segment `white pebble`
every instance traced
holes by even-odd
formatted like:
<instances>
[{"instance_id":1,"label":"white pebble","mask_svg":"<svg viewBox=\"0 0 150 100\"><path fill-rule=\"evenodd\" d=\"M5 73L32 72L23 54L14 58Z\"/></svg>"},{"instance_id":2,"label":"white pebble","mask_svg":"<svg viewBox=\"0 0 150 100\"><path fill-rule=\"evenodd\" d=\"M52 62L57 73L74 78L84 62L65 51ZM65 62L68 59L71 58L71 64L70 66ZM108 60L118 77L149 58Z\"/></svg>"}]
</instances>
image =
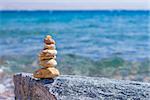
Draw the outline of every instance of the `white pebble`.
<instances>
[{"instance_id":1,"label":"white pebble","mask_svg":"<svg viewBox=\"0 0 150 100\"><path fill-rule=\"evenodd\" d=\"M2 84L0 84L0 93L6 92L5 91L6 87Z\"/></svg>"}]
</instances>

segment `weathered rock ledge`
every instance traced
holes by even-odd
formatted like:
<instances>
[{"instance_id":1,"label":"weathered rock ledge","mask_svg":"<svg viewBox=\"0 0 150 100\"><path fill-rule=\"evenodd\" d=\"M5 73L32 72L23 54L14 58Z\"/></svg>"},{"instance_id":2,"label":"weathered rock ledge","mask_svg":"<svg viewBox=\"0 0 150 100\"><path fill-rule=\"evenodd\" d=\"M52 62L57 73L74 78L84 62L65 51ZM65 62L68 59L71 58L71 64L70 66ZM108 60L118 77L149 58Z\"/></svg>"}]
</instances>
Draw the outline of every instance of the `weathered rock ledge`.
<instances>
[{"instance_id":1,"label":"weathered rock ledge","mask_svg":"<svg viewBox=\"0 0 150 100\"><path fill-rule=\"evenodd\" d=\"M48 79L40 80L33 78L32 74L26 73L15 74L14 77L15 91L15 99L18 100L102 100L128 100L149 100L150 98L150 83L146 83L131 81L115 80L103 78L93 77L75 76L67 75L63 75L58 77L53 80L54 79Z\"/></svg>"}]
</instances>

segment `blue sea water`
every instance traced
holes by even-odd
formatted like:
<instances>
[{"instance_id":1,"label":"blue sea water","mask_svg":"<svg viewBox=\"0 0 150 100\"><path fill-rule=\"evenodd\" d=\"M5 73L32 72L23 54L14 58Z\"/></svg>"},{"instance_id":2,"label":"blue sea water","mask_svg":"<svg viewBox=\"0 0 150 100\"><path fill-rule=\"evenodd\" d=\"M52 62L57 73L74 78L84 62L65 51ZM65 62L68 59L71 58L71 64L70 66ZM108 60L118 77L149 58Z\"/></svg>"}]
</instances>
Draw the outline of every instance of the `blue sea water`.
<instances>
[{"instance_id":1,"label":"blue sea water","mask_svg":"<svg viewBox=\"0 0 150 100\"><path fill-rule=\"evenodd\" d=\"M52 35L56 42L58 53L58 67L62 74L80 74L92 76L109 76L118 75L118 71L120 76L136 75L143 76L141 79L147 78L150 74L150 33L149 29L150 15L150 11L0 11L0 68L1 68L9 72L31 71L35 71L36 66L38 66L37 61L37 57L38 53L42 50L43 46L43 38L48 34Z\"/></svg>"},{"instance_id":2,"label":"blue sea water","mask_svg":"<svg viewBox=\"0 0 150 100\"><path fill-rule=\"evenodd\" d=\"M1 50L0 56L9 55L35 55L39 50L43 48L42 40L45 35L49 34L53 35L57 43L58 52L64 54L75 54L87 57L94 59L98 59L105 58L112 56L118 56L128 60L141 60L149 57L150 52L149 29L149 24L150 18L149 20L150 11L0 11L0 52Z\"/></svg>"}]
</instances>

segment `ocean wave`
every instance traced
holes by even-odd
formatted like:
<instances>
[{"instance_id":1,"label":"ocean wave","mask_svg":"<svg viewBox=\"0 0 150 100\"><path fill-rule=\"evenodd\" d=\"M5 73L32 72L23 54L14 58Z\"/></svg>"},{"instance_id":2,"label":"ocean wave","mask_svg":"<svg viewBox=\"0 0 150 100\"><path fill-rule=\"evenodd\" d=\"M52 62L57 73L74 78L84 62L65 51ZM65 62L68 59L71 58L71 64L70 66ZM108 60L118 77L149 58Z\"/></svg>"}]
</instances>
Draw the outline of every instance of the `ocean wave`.
<instances>
[{"instance_id":1,"label":"ocean wave","mask_svg":"<svg viewBox=\"0 0 150 100\"><path fill-rule=\"evenodd\" d=\"M98 60L93 60L90 58L85 57L77 55L71 54L62 54L57 57L58 64L57 68L60 70L61 74L78 75L93 76L102 77L106 77L113 78L119 76L123 78L121 79L125 79L126 77L133 76L137 76L139 77L140 75L144 77L149 77L150 75L150 59L146 59L143 61L128 61L123 59L119 57L115 57L105 58ZM6 72L10 74L16 73L19 72L33 72L40 67L38 64L38 60L36 56L27 56L23 55L25 56L17 56L19 57L13 56L4 56L0 58L0 68L4 70Z\"/></svg>"}]
</instances>

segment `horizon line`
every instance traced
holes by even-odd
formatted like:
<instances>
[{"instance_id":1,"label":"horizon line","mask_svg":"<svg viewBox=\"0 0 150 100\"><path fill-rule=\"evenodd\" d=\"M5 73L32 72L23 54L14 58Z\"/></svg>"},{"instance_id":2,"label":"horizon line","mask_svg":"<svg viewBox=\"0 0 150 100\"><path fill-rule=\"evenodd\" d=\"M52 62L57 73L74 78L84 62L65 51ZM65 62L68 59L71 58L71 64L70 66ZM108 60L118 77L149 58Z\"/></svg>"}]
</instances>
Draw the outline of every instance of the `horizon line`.
<instances>
[{"instance_id":1,"label":"horizon line","mask_svg":"<svg viewBox=\"0 0 150 100\"><path fill-rule=\"evenodd\" d=\"M0 11L150 11L150 9L0 9Z\"/></svg>"}]
</instances>

